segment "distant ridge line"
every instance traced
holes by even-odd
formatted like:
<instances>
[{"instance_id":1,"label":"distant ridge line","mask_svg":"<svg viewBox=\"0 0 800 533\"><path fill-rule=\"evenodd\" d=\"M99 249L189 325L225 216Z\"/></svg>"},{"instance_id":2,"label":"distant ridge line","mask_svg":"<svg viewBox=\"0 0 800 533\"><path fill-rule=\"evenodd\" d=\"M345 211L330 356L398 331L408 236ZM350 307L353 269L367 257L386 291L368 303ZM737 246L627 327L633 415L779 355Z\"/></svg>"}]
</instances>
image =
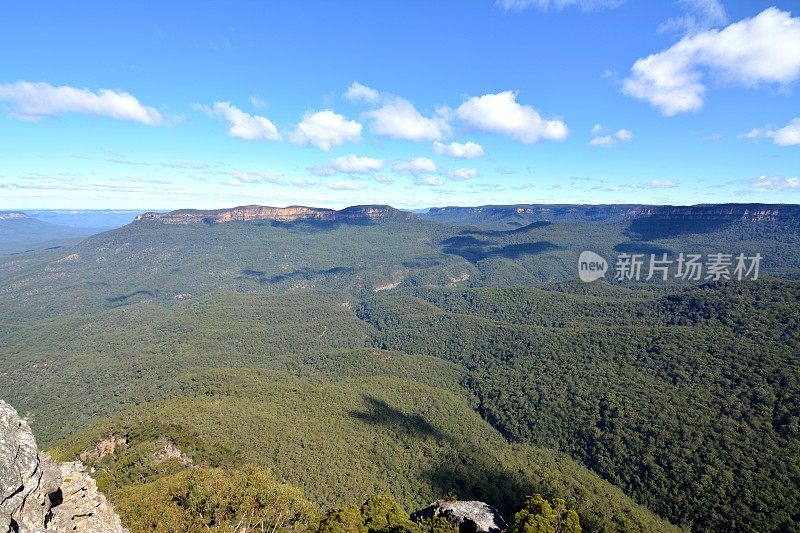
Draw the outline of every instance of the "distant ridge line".
<instances>
[{"instance_id":1,"label":"distant ridge line","mask_svg":"<svg viewBox=\"0 0 800 533\"><path fill-rule=\"evenodd\" d=\"M152 221L170 224L190 224L201 223L212 224L236 221L269 220L284 222L291 222L301 220L324 221L372 220L390 218L401 218L414 219L418 217L412 213L399 210L386 205L372 205L352 206L339 210L301 206L277 207L254 205L247 205L227 209L205 210L183 209L165 213L149 212L136 216L134 222Z\"/></svg>"},{"instance_id":2,"label":"distant ridge line","mask_svg":"<svg viewBox=\"0 0 800 533\"><path fill-rule=\"evenodd\" d=\"M147 212L135 217L136 222L151 221L169 224L192 224L199 223L212 224L236 221L269 220L280 222L309 221L333 222L338 221L375 220L390 218L401 219L423 219L450 224L469 223L477 219L523 219L529 222L542 221L585 221L608 222L640 219L671 220L737 221L749 222L766 221L800 221L800 204L725 203L724 204L668 205L633 204L528 204L434 207L419 213L397 209L387 205L356 205L339 210L295 205L286 207L251 205L209 210L181 209L168 212Z\"/></svg>"},{"instance_id":3,"label":"distant ridge line","mask_svg":"<svg viewBox=\"0 0 800 533\"><path fill-rule=\"evenodd\" d=\"M471 207L459 207L455 206L432 208L422 215L424 218L442 222L453 222L461 218L470 218L481 217L486 219L523 218L530 222L539 221L592 221L603 222L631 220L645 218L664 220L672 220L683 219L717 221L757 221L800 220L800 205L790 204L724 203L726 204L701 204L684 206L636 204L602 204L598 205L576 204L536 204L490 205Z\"/></svg>"}]
</instances>

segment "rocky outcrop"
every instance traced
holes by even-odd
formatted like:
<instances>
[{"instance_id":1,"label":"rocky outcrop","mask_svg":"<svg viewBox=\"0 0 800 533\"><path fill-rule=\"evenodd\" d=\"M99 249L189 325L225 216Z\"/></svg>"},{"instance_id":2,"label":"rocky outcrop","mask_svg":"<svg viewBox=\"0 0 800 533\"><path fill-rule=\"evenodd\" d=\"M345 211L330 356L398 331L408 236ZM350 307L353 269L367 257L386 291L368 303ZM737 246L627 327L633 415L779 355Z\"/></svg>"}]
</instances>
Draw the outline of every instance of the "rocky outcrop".
<instances>
[{"instance_id":1,"label":"rocky outcrop","mask_svg":"<svg viewBox=\"0 0 800 533\"><path fill-rule=\"evenodd\" d=\"M121 435L113 435L111 436L100 440L92 451L85 451L80 454L80 460L84 462L93 462L110 455L115 455L117 450L125 447L128 443L126 437Z\"/></svg>"},{"instance_id":2,"label":"rocky outcrop","mask_svg":"<svg viewBox=\"0 0 800 533\"><path fill-rule=\"evenodd\" d=\"M33 434L29 426L8 403L0 400L0 533L54 533L70 531L88 533L127 533L111 505L97 489L96 484L79 461L56 465L47 453L39 453Z\"/></svg>"},{"instance_id":3,"label":"rocky outcrop","mask_svg":"<svg viewBox=\"0 0 800 533\"><path fill-rule=\"evenodd\" d=\"M344 221L373 220L395 216L408 218L415 217L410 213L403 212L388 206L354 206L339 210L298 206L292 206L283 208L253 205L217 210L197 210L185 209L164 213L148 212L136 217L135 221L152 221L170 224L187 224L204 223L211 224L235 221L270 220L281 222L291 222L304 220L325 222Z\"/></svg>"},{"instance_id":4,"label":"rocky outcrop","mask_svg":"<svg viewBox=\"0 0 800 533\"><path fill-rule=\"evenodd\" d=\"M53 532L70 531L100 533L121 533L128 531L122 527L119 517L115 513L113 507L107 500L103 494L98 491L95 480L89 475L85 466L80 461L60 463L61 484L51 501L54 505L51 511L52 515L48 530Z\"/></svg>"},{"instance_id":5,"label":"rocky outcrop","mask_svg":"<svg viewBox=\"0 0 800 533\"><path fill-rule=\"evenodd\" d=\"M412 513L411 517L412 521L417 521L425 518L442 517L452 524L458 527L460 533L500 533L506 530L508 526L503 518L497 510L485 503L477 501L452 501L438 500L425 508Z\"/></svg>"}]
</instances>

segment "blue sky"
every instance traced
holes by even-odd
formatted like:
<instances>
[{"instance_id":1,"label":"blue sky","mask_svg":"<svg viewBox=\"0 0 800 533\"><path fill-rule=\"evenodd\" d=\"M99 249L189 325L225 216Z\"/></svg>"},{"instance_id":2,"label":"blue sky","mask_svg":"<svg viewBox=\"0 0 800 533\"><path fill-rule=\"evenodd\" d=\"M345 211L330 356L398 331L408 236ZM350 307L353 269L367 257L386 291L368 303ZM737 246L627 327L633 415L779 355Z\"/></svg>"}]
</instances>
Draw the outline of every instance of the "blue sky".
<instances>
[{"instance_id":1,"label":"blue sky","mask_svg":"<svg viewBox=\"0 0 800 533\"><path fill-rule=\"evenodd\" d=\"M401 208L499 203L624 203L799 202L800 193L800 11L795 1L639 0L464 0L458 1L230 2L17 2L4 5L0 31L0 209L49 208L208 208L248 204L340 206L384 202Z\"/></svg>"}]
</instances>

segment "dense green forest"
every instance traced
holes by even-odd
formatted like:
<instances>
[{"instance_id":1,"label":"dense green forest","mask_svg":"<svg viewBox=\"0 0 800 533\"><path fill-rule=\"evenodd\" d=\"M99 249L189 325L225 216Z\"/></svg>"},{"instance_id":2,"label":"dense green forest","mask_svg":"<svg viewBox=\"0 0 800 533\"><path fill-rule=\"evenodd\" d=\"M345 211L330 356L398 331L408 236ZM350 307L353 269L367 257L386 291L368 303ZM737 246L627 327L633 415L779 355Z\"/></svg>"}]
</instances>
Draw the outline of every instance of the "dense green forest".
<instances>
[{"instance_id":1,"label":"dense green forest","mask_svg":"<svg viewBox=\"0 0 800 533\"><path fill-rule=\"evenodd\" d=\"M698 529L746 529L754 520L770 531L789 527L797 522L800 442L800 283L774 281L701 287L666 295L579 296L528 288L418 291L404 296L371 298L359 308L359 315L378 329L375 346L412 353L434 354L460 364L469 372L464 382L476 399L480 414L512 440L560 450L576 458L650 508L678 523Z\"/></svg>"},{"instance_id":2,"label":"dense green forest","mask_svg":"<svg viewBox=\"0 0 800 533\"><path fill-rule=\"evenodd\" d=\"M307 531L369 530L370 510L380 501L400 516L440 498L478 499L494 505L519 526L565 520L574 508L584 531L669 531L676 525L696 531L792 531L800 521L800 301L798 232L783 224L650 225L626 222L536 222L510 230L449 226L418 219L388 220L365 224L253 222L185 225L139 222L89 238L75 245L0 258L0 395L30 417L39 442L61 458L81 457L92 465L99 484L134 530L158 530L153 521L169 515L177 530L210 526L197 506L214 513L213 525L222 530L244 510L268 520L278 501L291 507ZM577 256L583 248L610 255L639 246L641 250L763 253L762 278L755 282L586 284L575 281ZM98 442L123 436L126 444L103 458L92 454ZM250 490L276 497L266 503L253 500ZM240 482L246 471L261 490ZM164 458L173 447L184 455Z\"/></svg>"}]
</instances>

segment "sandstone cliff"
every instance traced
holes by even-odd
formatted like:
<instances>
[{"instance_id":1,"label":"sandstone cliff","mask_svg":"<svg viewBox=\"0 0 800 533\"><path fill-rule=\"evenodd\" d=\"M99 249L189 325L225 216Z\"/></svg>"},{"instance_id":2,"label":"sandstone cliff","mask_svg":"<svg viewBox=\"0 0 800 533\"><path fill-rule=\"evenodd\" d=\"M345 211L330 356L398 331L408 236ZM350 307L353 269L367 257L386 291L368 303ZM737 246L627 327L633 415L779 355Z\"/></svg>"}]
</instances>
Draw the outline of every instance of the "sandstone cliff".
<instances>
[{"instance_id":1,"label":"sandstone cliff","mask_svg":"<svg viewBox=\"0 0 800 533\"><path fill-rule=\"evenodd\" d=\"M135 222L152 221L170 224L219 223L235 221L270 220L281 222L292 222L301 220L320 221L325 222L371 220L382 219L391 217L414 218L413 214L400 211L388 206L354 206L339 210L298 206L292 206L283 208L254 205L248 205L229 209L211 210L198 210L186 209L173 211L166 213L147 212L136 217Z\"/></svg>"},{"instance_id":2,"label":"sandstone cliff","mask_svg":"<svg viewBox=\"0 0 800 533\"><path fill-rule=\"evenodd\" d=\"M81 462L54 463L47 453L39 453L33 434L27 422L19 417L15 409L0 399L0 533L55 533L68 531L86 533L127 533L111 505L101 493Z\"/></svg>"}]
</instances>

